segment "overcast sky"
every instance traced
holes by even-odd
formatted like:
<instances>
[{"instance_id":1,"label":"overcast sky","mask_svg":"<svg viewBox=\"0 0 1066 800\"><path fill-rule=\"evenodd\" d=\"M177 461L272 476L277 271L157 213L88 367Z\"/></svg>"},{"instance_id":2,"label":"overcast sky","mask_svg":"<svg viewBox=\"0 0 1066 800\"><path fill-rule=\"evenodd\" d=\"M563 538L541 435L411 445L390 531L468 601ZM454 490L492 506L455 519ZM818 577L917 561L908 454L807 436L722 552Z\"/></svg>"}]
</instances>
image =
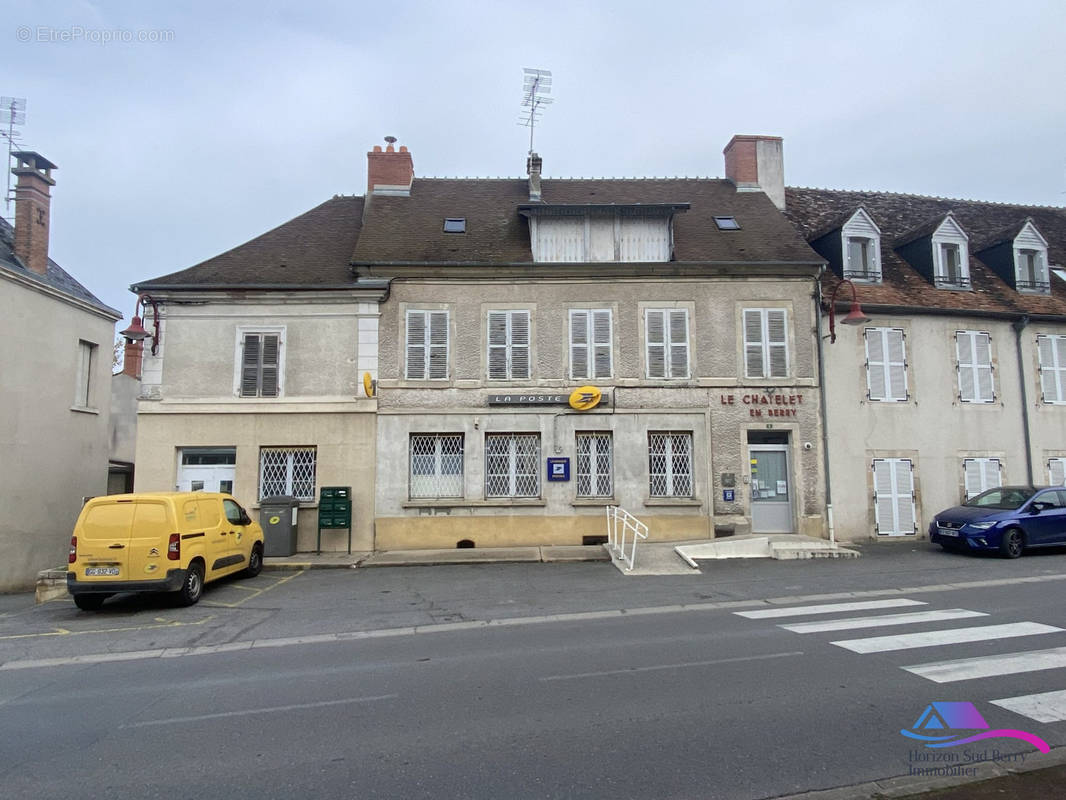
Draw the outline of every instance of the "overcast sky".
<instances>
[{"instance_id":1,"label":"overcast sky","mask_svg":"<svg viewBox=\"0 0 1066 800\"><path fill-rule=\"evenodd\" d=\"M993 2L706 1L429 2L175 3L0 0L0 94L28 99L22 143L58 164L52 205L51 256L106 303L130 316L134 303L129 284L182 269L252 238L335 195L364 193L367 151L389 134L411 149L417 176L521 176L524 172L529 130L519 126L523 66L552 70L554 105L548 108L534 138L547 176L722 176L722 149L734 133L783 136L787 185L882 190L1027 204L1066 206L1066 1Z\"/></svg>"}]
</instances>

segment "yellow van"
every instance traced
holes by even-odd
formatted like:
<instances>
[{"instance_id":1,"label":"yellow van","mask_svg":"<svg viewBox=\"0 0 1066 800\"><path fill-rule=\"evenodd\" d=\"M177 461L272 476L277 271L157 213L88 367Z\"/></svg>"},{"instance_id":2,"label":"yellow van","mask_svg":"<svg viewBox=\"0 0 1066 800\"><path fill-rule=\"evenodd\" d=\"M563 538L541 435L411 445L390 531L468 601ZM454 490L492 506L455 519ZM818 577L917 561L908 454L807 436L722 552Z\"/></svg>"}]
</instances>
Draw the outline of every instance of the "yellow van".
<instances>
[{"instance_id":1,"label":"yellow van","mask_svg":"<svg viewBox=\"0 0 1066 800\"><path fill-rule=\"evenodd\" d=\"M260 573L263 563L263 531L229 494L197 492L172 492L99 496L88 501L82 509L70 543L67 587L79 609L97 611L108 597L119 592L174 592L181 605L192 605L200 599L205 582L243 570L251 578Z\"/></svg>"}]
</instances>

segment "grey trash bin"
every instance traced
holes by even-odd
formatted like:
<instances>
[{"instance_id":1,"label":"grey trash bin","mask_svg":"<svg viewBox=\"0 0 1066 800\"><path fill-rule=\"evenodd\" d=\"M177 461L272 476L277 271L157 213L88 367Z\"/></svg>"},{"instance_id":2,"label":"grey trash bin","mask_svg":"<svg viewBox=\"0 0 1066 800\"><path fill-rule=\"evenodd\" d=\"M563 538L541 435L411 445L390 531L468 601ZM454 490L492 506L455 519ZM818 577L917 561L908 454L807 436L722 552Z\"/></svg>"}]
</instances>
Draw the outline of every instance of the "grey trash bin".
<instances>
[{"instance_id":1,"label":"grey trash bin","mask_svg":"<svg viewBox=\"0 0 1066 800\"><path fill-rule=\"evenodd\" d=\"M295 522L296 510L299 504L298 499L288 496L272 496L263 499L260 504L260 524L264 532L265 557L293 556L296 552L296 542L297 530Z\"/></svg>"}]
</instances>

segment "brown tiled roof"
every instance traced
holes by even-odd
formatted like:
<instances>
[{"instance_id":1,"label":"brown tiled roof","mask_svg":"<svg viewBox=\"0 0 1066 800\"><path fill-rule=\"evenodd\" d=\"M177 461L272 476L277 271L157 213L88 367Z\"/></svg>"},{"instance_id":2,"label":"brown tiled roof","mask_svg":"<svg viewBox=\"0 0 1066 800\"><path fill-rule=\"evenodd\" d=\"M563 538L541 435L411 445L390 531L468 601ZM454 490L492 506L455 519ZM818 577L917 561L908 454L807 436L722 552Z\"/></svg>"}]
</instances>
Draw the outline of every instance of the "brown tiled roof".
<instances>
[{"instance_id":1,"label":"brown tiled roof","mask_svg":"<svg viewBox=\"0 0 1066 800\"><path fill-rule=\"evenodd\" d=\"M349 263L360 230L364 202L362 197L337 196L301 215L239 246L186 269L136 284L135 288L143 290L180 287L291 286L305 285L309 288L353 284Z\"/></svg>"},{"instance_id":2,"label":"brown tiled roof","mask_svg":"<svg viewBox=\"0 0 1066 800\"><path fill-rule=\"evenodd\" d=\"M415 178L409 196L372 195L368 200L363 230L354 251L353 261L364 263L453 263L473 264L532 263L528 223L517 207L530 204L526 179L459 179ZM690 209L674 216L675 260L698 262L742 262L749 261L818 263L822 261L797 234L762 192L739 192L728 179L542 179L543 204L690 204ZM447 234L442 231L444 218L466 218L465 234ZM713 220L713 216L735 216L741 230L719 231Z\"/></svg>"},{"instance_id":3,"label":"brown tiled roof","mask_svg":"<svg viewBox=\"0 0 1066 800\"><path fill-rule=\"evenodd\" d=\"M1051 274L1051 296L1017 293L973 253L1007 231L1017 231L1028 216L1048 242L1049 265L1066 265L1066 208L1012 205L881 192L832 190L786 187L787 215L805 237L825 235L828 226L862 206L882 231L882 267L883 281L881 285L855 284L860 302L865 305L885 305L965 311L1066 315L1066 282ZM893 246L900 238L945 216L950 211L970 239L970 269L973 292L938 289L900 256ZM830 291L840 278L832 273L826 278L826 292Z\"/></svg>"}]
</instances>

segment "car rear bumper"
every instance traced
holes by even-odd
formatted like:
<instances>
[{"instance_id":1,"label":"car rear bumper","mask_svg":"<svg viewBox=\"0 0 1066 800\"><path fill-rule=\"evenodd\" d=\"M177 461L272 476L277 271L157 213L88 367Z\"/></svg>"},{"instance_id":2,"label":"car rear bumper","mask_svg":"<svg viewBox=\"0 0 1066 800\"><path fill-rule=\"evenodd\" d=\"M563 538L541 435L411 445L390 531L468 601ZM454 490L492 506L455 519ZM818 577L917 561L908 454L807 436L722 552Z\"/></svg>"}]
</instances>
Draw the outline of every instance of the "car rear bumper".
<instances>
[{"instance_id":1,"label":"car rear bumper","mask_svg":"<svg viewBox=\"0 0 1066 800\"><path fill-rule=\"evenodd\" d=\"M187 570L182 569L173 569L168 571L166 576L163 580L140 581L77 581L77 573L67 572L67 589L70 594L114 594L124 592L174 592L180 589L185 579Z\"/></svg>"}]
</instances>

